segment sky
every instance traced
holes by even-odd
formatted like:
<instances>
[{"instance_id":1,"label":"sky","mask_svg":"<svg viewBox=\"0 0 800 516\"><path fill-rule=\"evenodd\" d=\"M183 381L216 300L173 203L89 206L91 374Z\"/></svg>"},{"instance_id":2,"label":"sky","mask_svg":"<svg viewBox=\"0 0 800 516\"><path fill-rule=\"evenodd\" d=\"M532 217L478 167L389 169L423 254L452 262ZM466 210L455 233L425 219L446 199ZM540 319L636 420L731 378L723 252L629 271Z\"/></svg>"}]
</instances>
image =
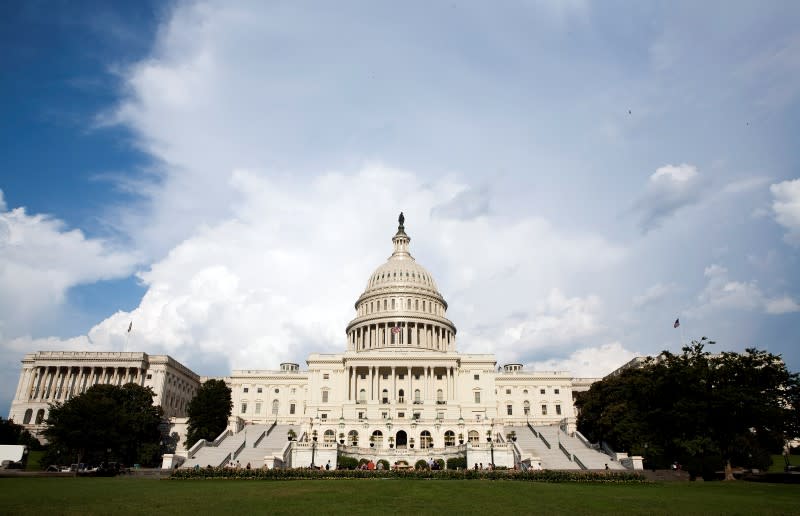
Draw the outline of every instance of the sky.
<instances>
[{"instance_id":1,"label":"sky","mask_svg":"<svg viewBox=\"0 0 800 516\"><path fill-rule=\"evenodd\" d=\"M459 352L496 354L498 363L524 363L527 369L571 371L581 377L602 377L634 356L673 351L704 336L716 341L711 351L763 349L782 355L792 372L800 370L800 85L800 2L624 2L552 1L268 2L262 1L84 2L3 2L0 14L0 408L11 406L23 355L38 350L140 351L169 354L202 375L225 375L239 368L275 368L283 361L303 363L310 352L336 353L346 349L345 328L370 274L390 256L399 212L404 212L413 255L434 277L449 306Z\"/></svg>"}]
</instances>

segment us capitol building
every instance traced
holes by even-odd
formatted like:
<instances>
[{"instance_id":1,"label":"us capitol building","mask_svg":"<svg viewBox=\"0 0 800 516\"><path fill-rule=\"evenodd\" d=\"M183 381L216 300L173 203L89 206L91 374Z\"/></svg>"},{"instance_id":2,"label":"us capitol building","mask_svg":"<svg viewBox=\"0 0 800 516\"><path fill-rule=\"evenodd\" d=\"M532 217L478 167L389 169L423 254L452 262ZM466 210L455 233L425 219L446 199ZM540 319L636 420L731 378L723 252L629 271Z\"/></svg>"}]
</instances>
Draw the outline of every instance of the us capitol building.
<instances>
[{"instance_id":1,"label":"us capitol building","mask_svg":"<svg viewBox=\"0 0 800 516\"><path fill-rule=\"evenodd\" d=\"M164 467L221 466L232 462L255 467L294 467L335 463L338 455L412 465L419 459L466 457L469 464L580 469L632 466L624 454L599 453L575 429L574 393L586 390L595 379L574 379L568 371L526 371L521 364L506 364L499 368L493 354L460 354L456 347L457 328L447 317L447 304L430 273L412 257L401 213L391 256L369 276L366 287L355 303L356 317L346 326L347 348L342 354L310 354L305 371L294 363L282 363L279 370L234 370L225 380L232 390L233 409L227 430L213 442L202 441L185 450L186 407L204 379L169 356L119 352L39 352L26 355L9 417L35 433L42 431L49 403L63 401L98 383L120 384L131 381L153 388L180 442L175 454L165 455Z\"/></svg>"}]
</instances>

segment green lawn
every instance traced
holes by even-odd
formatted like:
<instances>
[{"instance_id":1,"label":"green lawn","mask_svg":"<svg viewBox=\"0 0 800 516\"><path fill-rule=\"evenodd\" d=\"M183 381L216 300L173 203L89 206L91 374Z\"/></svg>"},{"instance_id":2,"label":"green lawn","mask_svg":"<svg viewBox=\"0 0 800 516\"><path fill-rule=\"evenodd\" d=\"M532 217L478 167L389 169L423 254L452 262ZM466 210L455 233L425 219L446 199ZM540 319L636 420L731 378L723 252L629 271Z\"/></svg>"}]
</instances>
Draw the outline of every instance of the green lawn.
<instances>
[{"instance_id":1,"label":"green lawn","mask_svg":"<svg viewBox=\"0 0 800 516\"><path fill-rule=\"evenodd\" d=\"M154 480L119 478L1 478L0 497L3 514L243 514L372 514L381 513L404 514L434 513L495 514L566 513L571 514L623 513L646 514L795 514L800 513L800 490L799 486L741 482L634 484L551 484L503 481L369 480L320 480L286 481L226 480Z\"/></svg>"},{"instance_id":2,"label":"green lawn","mask_svg":"<svg viewBox=\"0 0 800 516\"><path fill-rule=\"evenodd\" d=\"M768 472L783 472L785 465L785 460L782 454L772 454L772 464L768 470ZM791 465L796 466L800 466L800 455L790 455L789 457Z\"/></svg>"}]
</instances>

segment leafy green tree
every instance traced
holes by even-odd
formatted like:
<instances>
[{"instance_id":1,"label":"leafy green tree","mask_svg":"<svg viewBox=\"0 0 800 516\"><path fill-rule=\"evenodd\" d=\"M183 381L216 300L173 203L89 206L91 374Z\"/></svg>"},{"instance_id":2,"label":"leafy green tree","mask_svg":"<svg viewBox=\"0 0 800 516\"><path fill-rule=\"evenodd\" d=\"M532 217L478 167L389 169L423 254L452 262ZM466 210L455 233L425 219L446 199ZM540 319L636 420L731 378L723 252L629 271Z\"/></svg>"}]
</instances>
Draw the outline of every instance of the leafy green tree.
<instances>
[{"instance_id":1,"label":"leafy green tree","mask_svg":"<svg viewBox=\"0 0 800 516\"><path fill-rule=\"evenodd\" d=\"M649 359L641 368L632 368L596 383L575 401L579 410L578 429L591 440L608 442L611 447L643 456L650 467L666 467L673 461L679 461L693 474L712 475L714 471L724 466L729 479L732 464L765 469L771 462L770 454L780 451L785 441L800 434L800 378L787 370L779 356L755 349L748 349L743 353L724 352L714 356L705 351L705 345L714 343L703 338L676 355L665 351L656 359Z\"/></svg>"},{"instance_id":2,"label":"leafy green tree","mask_svg":"<svg viewBox=\"0 0 800 516\"><path fill-rule=\"evenodd\" d=\"M97 463L107 460L114 460L128 464L139 463L148 465L157 464L161 437L159 426L163 418L162 408L153 404L154 393L151 388L130 383L122 386L106 385L94 385L85 392L65 402L51 405L46 428L43 433L50 443L49 459L55 453L62 457L75 457L77 462Z\"/></svg>"},{"instance_id":3,"label":"leafy green tree","mask_svg":"<svg viewBox=\"0 0 800 516\"><path fill-rule=\"evenodd\" d=\"M16 424L13 420L6 420L0 417L0 444L19 445L23 445L27 446L29 450L39 450L43 447L34 436L21 425Z\"/></svg>"},{"instance_id":4,"label":"leafy green tree","mask_svg":"<svg viewBox=\"0 0 800 516\"><path fill-rule=\"evenodd\" d=\"M201 439L212 441L226 428L233 406L231 394L231 390L223 380L211 379L202 384L188 406L188 423L186 445L188 449Z\"/></svg>"}]
</instances>

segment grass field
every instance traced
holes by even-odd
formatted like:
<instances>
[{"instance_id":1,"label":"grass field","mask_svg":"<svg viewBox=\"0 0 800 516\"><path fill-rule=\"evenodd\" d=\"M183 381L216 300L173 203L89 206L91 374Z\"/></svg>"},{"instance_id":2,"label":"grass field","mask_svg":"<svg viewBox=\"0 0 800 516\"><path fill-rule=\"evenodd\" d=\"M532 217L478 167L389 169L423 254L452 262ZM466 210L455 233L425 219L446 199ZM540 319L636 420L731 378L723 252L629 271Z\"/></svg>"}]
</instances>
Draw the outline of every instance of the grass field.
<instances>
[{"instance_id":1,"label":"grass field","mask_svg":"<svg viewBox=\"0 0 800 516\"><path fill-rule=\"evenodd\" d=\"M118 478L4 478L0 480L0 513L5 514L241 514L406 514L468 514L553 513L578 514L621 513L646 514L800 514L800 490L798 486L742 482L630 484L623 485L579 484L551 484L503 481L348 480L270 481L236 480L157 480Z\"/></svg>"}]
</instances>

